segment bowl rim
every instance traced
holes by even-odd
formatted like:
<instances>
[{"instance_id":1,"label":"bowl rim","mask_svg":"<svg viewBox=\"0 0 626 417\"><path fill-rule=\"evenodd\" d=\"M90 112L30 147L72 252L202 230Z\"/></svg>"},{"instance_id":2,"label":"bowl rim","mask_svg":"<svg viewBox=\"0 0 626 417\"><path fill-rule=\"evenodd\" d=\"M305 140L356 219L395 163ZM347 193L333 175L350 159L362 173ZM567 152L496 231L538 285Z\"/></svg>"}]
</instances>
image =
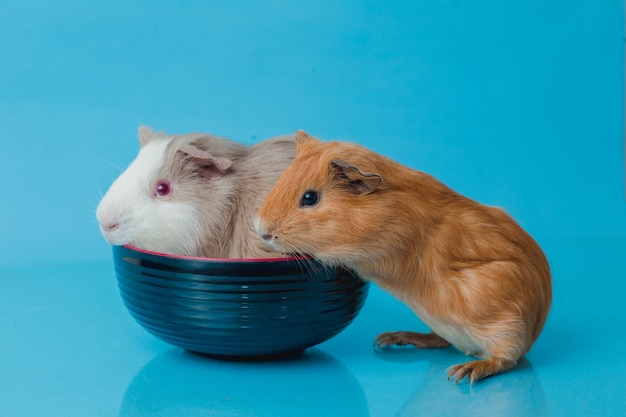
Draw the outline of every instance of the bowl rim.
<instances>
[{"instance_id":1,"label":"bowl rim","mask_svg":"<svg viewBox=\"0 0 626 417\"><path fill-rule=\"evenodd\" d=\"M314 259L312 256L302 255L296 255L279 257L263 258L227 258L205 257L182 255L166 253L144 249L128 244L122 245L122 247L132 251L149 255L162 257L177 260L202 261L212 262L253 263L265 262L269 263L274 262L285 262Z\"/></svg>"}]
</instances>

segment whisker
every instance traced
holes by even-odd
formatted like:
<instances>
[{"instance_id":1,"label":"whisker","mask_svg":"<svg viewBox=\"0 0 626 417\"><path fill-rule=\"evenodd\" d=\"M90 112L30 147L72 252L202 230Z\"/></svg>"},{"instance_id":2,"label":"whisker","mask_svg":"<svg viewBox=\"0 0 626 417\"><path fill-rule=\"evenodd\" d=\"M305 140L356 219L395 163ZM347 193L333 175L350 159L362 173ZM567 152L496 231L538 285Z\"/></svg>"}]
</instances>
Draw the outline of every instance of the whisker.
<instances>
[{"instance_id":1,"label":"whisker","mask_svg":"<svg viewBox=\"0 0 626 417\"><path fill-rule=\"evenodd\" d=\"M299 254L298 257L298 261L302 268L311 272L312 272L316 271L320 269L320 266L318 262L312 257L308 255Z\"/></svg>"},{"instance_id":2,"label":"whisker","mask_svg":"<svg viewBox=\"0 0 626 417\"><path fill-rule=\"evenodd\" d=\"M126 166L122 163L118 161L113 162L105 159L99 156L94 157L94 158L100 165L105 167L112 172L117 176L119 176L126 168Z\"/></svg>"},{"instance_id":3,"label":"whisker","mask_svg":"<svg viewBox=\"0 0 626 417\"><path fill-rule=\"evenodd\" d=\"M90 195L90 199L92 202L92 211L95 212L100 201L104 195L103 190L98 180L95 170L92 165L90 180L85 177L81 178L83 185Z\"/></svg>"},{"instance_id":4,"label":"whisker","mask_svg":"<svg viewBox=\"0 0 626 417\"><path fill-rule=\"evenodd\" d=\"M300 269L301 274L307 272L305 271L310 271L315 269L314 263L312 263L310 257L304 256L298 251L294 248L290 246L286 246L288 247L284 247L286 253L295 258L296 264Z\"/></svg>"}]
</instances>

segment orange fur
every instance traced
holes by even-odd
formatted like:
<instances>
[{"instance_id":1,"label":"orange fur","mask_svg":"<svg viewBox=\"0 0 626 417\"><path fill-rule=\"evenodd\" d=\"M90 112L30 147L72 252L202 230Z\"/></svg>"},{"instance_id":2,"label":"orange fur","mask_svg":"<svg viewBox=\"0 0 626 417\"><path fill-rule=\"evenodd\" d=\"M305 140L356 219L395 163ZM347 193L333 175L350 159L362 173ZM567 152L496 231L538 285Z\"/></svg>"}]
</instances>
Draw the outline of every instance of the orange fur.
<instances>
[{"instance_id":1,"label":"orange fur","mask_svg":"<svg viewBox=\"0 0 626 417\"><path fill-rule=\"evenodd\" d=\"M431 329L434 334L426 335L407 332L385 333L377 339L376 345L382 347L394 344L412 344L423 347L443 347L450 343L466 353L483 359L452 367L449 377L455 375L455 380L467 376L473 381L511 368L529 350L541 331L551 305L551 277L547 260L537 243L503 210L482 205L455 192L431 176L404 166L355 144L338 142L322 142L299 131L296 135L297 156L267 196L258 213L257 229L269 245L281 251L311 254L325 263L348 266L365 279L371 280L407 304ZM319 201L315 206L301 207L302 194L310 190L319 192Z\"/></svg>"}]
</instances>

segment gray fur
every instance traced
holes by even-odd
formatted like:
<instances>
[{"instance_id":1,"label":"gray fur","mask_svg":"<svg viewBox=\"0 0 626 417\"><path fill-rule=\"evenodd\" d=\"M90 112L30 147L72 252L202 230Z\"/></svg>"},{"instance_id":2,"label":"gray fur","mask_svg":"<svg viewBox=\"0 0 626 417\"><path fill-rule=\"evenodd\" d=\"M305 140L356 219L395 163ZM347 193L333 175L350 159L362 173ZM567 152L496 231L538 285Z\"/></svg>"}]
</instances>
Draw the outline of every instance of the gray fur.
<instances>
[{"instance_id":1,"label":"gray fur","mask_svg":"<svg viewBox=\"0 0 626 417\"><path fill-rule=\"evenodd\" d=\"M201 134L179 136L168 145L166 164L164 171L184 184L184 197L198 209L199 223L202 228L195 256L227 258L258 258L280 256L280 254L269 249L259 238L253 226L253 219L265 196L295 156L295 144L293 136L289 135L270 139L251 147L245 147L235 142L213 136ZM200 162L188 157L179 150L183 144L190 144L216 157L228 159L233 163L222 175L216 174L207 177L198 173L203 169Z\"/></svg>"}]
</instances>

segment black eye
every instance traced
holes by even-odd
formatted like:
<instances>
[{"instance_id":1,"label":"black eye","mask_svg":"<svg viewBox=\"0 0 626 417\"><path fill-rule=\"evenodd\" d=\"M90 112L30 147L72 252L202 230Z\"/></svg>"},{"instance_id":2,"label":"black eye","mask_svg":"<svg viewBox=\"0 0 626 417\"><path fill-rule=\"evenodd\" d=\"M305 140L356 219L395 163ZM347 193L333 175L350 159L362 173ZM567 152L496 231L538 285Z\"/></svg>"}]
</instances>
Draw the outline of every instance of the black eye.
<instances>
[{"instance_id":1,"label":"black eye","mask_svg":"<svg viewBox=\"0 0 626 417\"><path fill-rule=\"evenodd\" d=\"M303 195L300 203L301 207L308 207L313 206L317 204L319 200L319 193L316 191L308 191L303 194Z\"/></svg>"}]
</instances>

